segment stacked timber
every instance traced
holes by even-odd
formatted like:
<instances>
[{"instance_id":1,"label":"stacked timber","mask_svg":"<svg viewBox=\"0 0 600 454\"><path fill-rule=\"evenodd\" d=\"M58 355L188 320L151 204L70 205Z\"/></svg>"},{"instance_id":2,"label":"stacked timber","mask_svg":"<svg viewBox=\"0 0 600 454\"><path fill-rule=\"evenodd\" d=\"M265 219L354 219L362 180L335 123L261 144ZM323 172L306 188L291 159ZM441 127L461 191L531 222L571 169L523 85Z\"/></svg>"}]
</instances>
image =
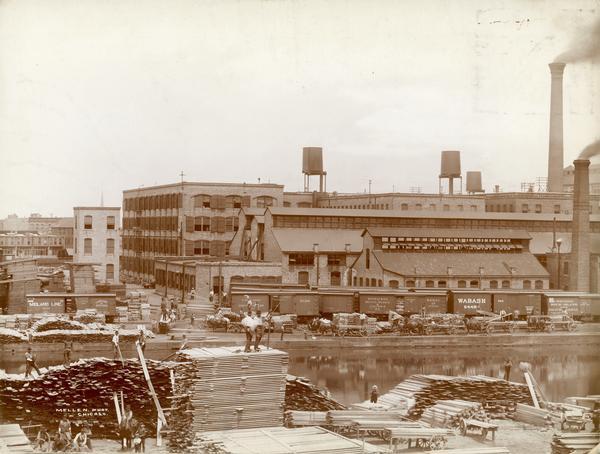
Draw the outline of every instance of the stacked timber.
<instances>
[{"instance_id":1,"label":"stacked timber","mask_svg":"<svg viewBox=\"0 0 600 454\"><path fill-rule=\"evenodd\" d=\"M319 454L323 453L336 454L380 453L382 450L363 441L350 439L338 434L330 432L320 427L308 427L291 429L280 427L267 427L259 429L236 430L221 432L209 432L201 435L194 447L196 452L215 452L231 454L265 453L282 454Z\"/></svg>"},{"instance_id":2,"label":"stacked timber","mask_svg":"<svg viewBox=\"0 0 600 454\"><path fill-rule=\"evenodd\" d=\"M527 385L479 375L473 376L458 377L439 375L414 375L404 381L378 399L378 404L386 408L394 408L407 402L409 406L409 416L414 419L419 419L424 410L434 405L441 400L462 400L483 403L487 401L496 401L498 406L505 401L507 405L512 402L531 404L532 400ZM368 402L356 406L368 406Z\"/></svg>"},{"instance_id":3,"label":"stacked timber","mask_svg":"<svg viewBox=\"0 0 600 454\"><path fill-rule=\"evenodd\" d=\"M0 344L6 344L27 342L28 339L26 335L21 332L14 329L6 328L0 328Z\"/></svg>"},{"instance_id":4,"label":"stacked timber","mask_svg":"<svg viewBox=\"0 0 600 454\"><path fill-rule=\"evenodd\" d=\"M284 422L286 427L318 426L325 426L327 423L327 411L309 411L287 410L285 414Z\"/></svg>"},{"instance_id":5,"label":"stacked timber","mask_svg":"<svg viewBox=\"0 0 600 454\"><path fill-rule=\"evenodd\" d=\"M288 375L287 379L285 399L285 410L315 411L340 410L346 407L334 400L314 385L302 378Z\"/></svg>"},{"instance_id":6,"label":"stacked timber","mask_svg":"<svg viewBox=\"0 0 600 454\"><path fill-rule=\"evenodd\" d=\"M354 426L356 420L366 421L367 420L375 420L379 421L384 420L388 421L406 422L405 412L401 411L393 411L353 410L335 410L327 412L327 426L332 428L334 430L340 430L344 428L348 428Z\"/></svg>"},{"instance_id":7,"label":"stacked timber","mask_svg":"<svg viewBox=\"0 0 600 454\"><path fill-rule=\"evenodd\" d=\"M467 448L447 449L431 451L426 451L427 453L444 454L511 454L508 448L504 447L479 447L475 448Z\"/></svg>"},{"instance_id":8,"label":"stacked timber","mask_svg":"<svg viewBox=\"0 0 600 454\"><path fill-rule=\"evenodd\" d=\"M179 355L179 360L184 361L175 368L175 394L172 404L172 425L169 439L171 447L179 451L187 449L193 442L196 432L276 426L282 426L283 419L288 361L287 353L272 349L265 349L259 352L244 353L237 347L224 347L222 348L197 348L186 350Z\"/></svg>"},{"instance_id":9,"label":"stacked timber","mask_svg":"<svg viewBox=\"0 0 600 454\"><path fill-rule=\"evenodd\" d=\"M102 358L93 358L79 361L68 366L51 367L38 378L26 379L23 375L7 374L0 374L0 407L3 421L24 424L45 424L55 427L64 414L74 423L87 422L92 425L92 431L96 437L115 438L118 432L113 393L123 394L125 404L131 405L135 418L140 421L150 430L155 430L157 415L143 372L141 364L137 360L113 361ZM147 364L153 385L163 406L168 407L167 397L171 392L169 369L173 363L162 363L148 360Z\"/></svg>"},{"instance_id":10,"label":"stacked timber","mask_svg":"<svg viewBox=\"0 0 600 454\"><path fill-rule=\"evenodd\" d=\"M545 409L537 408L533 406L522 404L517 404L515 413L512 418L518 421L537 426L546 426L550 420L555 426L560 427L561 415L560 411L553 411Z\"/></svg>"},{"instance_id":11,"label":"stacked timber","mask_svg":"<svg viewBox=\"0 0 600 454\"><path fill-rule=\"evenodd\" d=\"M35 322L31 327L32 331L37 332L41 332L53 330L82 330L88 328L85 324L78 321L72 321L67 318L69 317L46 317Z\"/></svg>"},{"instance_id":12,"label":"stacked timber","mask_svg":"<svg viewBox=\"0 0 600 454\"><path fill-rule=\"evenodd\" d=\"M481 403L459 400L441 400L431 407L425 409L421 416L420 421L427 423L432 427L450 427L448 428L458 427L462 418L470 418L477 413L481 411L482 407Z\"/></svg>"},{"instance_id":13,"label":"stacked timber","mask_svg":"<svg viewBox=\"0 0 600 454\"><path fill-rule=\"evenodd\" d=\"M82 310L77 310L77 311L74 317L74 320L84 324L97 323L101 324L105 323L106 318L105 314L96 312L96 309L84 309Z\"/></svg>"},{"instance_id":14,"label":"stacked timber","mask_svg":"<svg viewBox=\"0 0 600 454\"><path fill-rule=\"evenodd\" d=\"M579 432L581 433L559 433L554 435L551 445L552 450L552 454L586 454L596 447L600 444L600 433Z\"/></svg>"}]
</instances>

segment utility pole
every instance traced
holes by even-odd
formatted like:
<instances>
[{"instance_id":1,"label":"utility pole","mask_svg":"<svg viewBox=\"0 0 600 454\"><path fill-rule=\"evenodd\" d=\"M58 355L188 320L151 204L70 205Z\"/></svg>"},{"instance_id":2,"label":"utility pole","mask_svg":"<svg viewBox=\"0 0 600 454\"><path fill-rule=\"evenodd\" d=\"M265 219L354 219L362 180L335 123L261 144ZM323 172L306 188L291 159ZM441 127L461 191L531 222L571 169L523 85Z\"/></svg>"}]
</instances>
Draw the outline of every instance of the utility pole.
<instances>
[{"instance_id":1,"label":"utility pole","mask_svg":"<svg viewBox=\"0 0 600 454\"><path fill-rule=\"evenodd\" d=\"M181 256L185 256L185 249L183 237L184 224L185 220L184 211L184 205L183 201L184 197L184 175L183 169L180 173L181 181L181 205L179 209L180 215L181 217L179 231L180 229L179 235L180 245L179 252Z\"/></svg>"}]
</instances>

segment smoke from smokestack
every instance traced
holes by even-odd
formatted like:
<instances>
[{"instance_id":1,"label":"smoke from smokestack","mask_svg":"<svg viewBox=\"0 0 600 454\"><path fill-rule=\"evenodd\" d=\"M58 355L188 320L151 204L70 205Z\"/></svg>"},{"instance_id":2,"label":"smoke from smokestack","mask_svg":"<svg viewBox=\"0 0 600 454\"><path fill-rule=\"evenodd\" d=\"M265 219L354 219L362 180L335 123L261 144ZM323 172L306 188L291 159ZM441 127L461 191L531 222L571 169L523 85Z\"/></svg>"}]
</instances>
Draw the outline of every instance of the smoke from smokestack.
<instances>
[{"instance_id":1,"label":"smoke from smokestack","mask_svg":"<svg viewBox=\"0 0 600 454\"><path fill-rule=\"evenodd\" d=\"M556 62L573 63L591 60L600 60L600 19L593 24L587 30L583 30L579 33L577 38L572 41L569 49L558 56L554 61Z\"/></svg>"},{"instance_id":2,"label":"smoke from smokestack","mask_svg":"<svg viewBox=\"0 0 600 454\"><path fill-rule=\"evenodd\" d=\"M580 154L578 158L579 159L589 159L595 156L600 155L600 139L599 139L587 146L586 147Z\"/></svg>"}]
</instances>

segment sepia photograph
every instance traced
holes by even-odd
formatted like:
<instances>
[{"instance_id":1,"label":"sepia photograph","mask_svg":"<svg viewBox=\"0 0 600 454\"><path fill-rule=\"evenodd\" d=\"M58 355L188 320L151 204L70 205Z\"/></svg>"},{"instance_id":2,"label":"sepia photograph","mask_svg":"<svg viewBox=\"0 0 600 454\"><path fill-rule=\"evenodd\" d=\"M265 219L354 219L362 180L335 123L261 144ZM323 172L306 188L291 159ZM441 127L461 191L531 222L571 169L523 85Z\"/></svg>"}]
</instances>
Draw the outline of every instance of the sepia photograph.
<instances>
[{"instance_id":1,"label":"sepia photograph","mask_svg":"<svg viewBox=\"0 0 600 454\"><path fill-rule=\"evenodd\" d=\"M76 452L177 454L600 454L600 0L0 0L0 454Z\"/></svg>"}]
</instances>

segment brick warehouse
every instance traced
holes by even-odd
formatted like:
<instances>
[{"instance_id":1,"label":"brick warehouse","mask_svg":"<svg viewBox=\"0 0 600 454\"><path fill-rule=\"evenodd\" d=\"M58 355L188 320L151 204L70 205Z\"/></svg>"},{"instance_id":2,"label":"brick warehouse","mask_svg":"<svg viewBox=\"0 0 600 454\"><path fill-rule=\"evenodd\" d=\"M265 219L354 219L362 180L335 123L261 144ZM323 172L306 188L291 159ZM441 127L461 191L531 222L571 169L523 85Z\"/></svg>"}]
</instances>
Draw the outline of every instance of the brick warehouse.
<instances>
[{"instance_id":1,"label":"brick warehouse","mask_svg":"<svg viewBox=\"0 0 600 454\"><path fill-rule=\"evenodd\" d=\"M252 184L183 182L174 184L127 190L123 191L123 254L120 261L124 280L154 281L154 261L156 257L173 256L208 256L225 257L229 255L229 245L238 228L239 211L243 207L283 206L283 186L275 184Z\"/></svg>"}]
</instances>

